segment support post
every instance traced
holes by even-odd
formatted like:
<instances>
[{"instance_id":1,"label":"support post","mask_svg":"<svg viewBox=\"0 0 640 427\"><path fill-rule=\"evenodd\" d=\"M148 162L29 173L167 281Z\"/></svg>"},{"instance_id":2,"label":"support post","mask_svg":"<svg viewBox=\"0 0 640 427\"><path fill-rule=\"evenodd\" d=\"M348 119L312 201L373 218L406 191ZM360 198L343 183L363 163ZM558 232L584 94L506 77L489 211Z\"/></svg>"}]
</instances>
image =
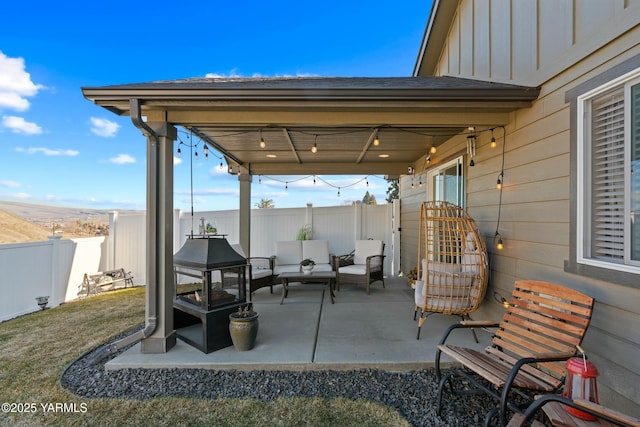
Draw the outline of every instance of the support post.
<instances>
[{"instance_id":1,"label":"support post","mask_svg":"<svg viewBox=\"0 0 640 427\"><path fill-rule=\"evenodd\" d=\"M239 214L239 243L247 257L251 257L251 247L250 243L251 229L251 190L252 176L247 169L240 167L240 173L238 174L238 178L240 189Z\"/></svg>"},{"instance_id":2,"label":"support post","mask_svg":"<svg viewBox=\"0 0 640 427\"><path fill-rule=\"evenodd\" d=\"M147 271L146 304L147 322L149 322L152 312L157 314L157 325L155 331L141 342L141 353L166 353L176 344L176 335L173 324L173 300L174 296L173 275L173 143L177 136L176 127L164 122L147 124L157 134L157 140L152 136L147 136ZM156 292L155 298L152 293Z\"/></svg>"}]
</instances>

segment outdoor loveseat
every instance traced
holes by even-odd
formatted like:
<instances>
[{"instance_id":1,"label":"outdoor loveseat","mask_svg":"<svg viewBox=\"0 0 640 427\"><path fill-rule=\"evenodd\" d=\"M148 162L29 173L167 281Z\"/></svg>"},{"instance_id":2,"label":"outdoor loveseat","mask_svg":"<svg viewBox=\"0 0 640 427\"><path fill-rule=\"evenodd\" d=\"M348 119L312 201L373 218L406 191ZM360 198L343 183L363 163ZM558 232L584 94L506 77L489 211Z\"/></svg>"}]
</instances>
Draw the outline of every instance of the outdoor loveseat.
<instances>
[{"instance_id":1,"label":"outdoor loveseat","mask_svg":"<svg viewBox=\"0 0 640 427\"><path fill-rule=\"evenodd\" d=\"M331 257L327 240L295 240L293 241L282 241L276 242L276 253L274 257L274 275L276 276L285 272L299 272L301 267L300 264L303 259L311 259L315 262L314 271L332 271L332 267L330 262Z\"/></svg>"}]
</instances>

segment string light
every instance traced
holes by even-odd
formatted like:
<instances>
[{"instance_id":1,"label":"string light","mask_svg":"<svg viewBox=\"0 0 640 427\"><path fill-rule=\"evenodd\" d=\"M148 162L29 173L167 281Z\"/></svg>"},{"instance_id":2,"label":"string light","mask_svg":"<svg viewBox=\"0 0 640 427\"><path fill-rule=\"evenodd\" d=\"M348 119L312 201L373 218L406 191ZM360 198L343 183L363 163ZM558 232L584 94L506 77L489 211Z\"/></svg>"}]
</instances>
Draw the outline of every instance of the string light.
<instances>
[{"instance_id":1,"label":"string light","mask_svg":"<svg viewBox=\"0 0 640 427\"><path fill-rule=\"evenodd\" d=\"M262 149L266 148L266 143L262 135L262 129L260 129L259 132L260 140L259 145Z\"/></svg>"},{"instance_id":2,"label":"string light","mask_svg":"<svg viewBox=\"0 0 640 427\"><path fill-rule=\"evenodd\" d=\"M374 146L379 146L380 144L380 142L378 134L378 129L376 129L375 132L375 137L373 142Z\"/></svg>"},{"instance_id":3,"label":"string light","mask_svg":"<svg viewBox=\"0 0 640 427\"><path fill-rule=\"evenodd\" d=\"M494 130L492 127L491 131L491 135L490 146L492 148L496 148L497 144L496 140L494 136Z\"/></svg>"},{"instance_id":4,"label":"string light","mask_svg":"<svg viewBox=\"0 0 640 427\"><path fill-rule=\"evenodd\" d=\"M317 135L315 135L314 143L312 148L311 151L311 152L315 154L315 152L316 154L318 149L317 146Z\"/></svg>"},{"instance_id":5,"label":"string light","mask_svg":"<svg viewBox=\"0 0 640 427\"><path fill-rule=\"evenodd\" d=\"M435 144L432 144L432 145L429 152L432 154L435 154L437 152L437 148Z\"/></svg>"},{"instance_id":6,"label":"string light","mask_svg":"<svg viewBox=\"0 0 640 427\"><path fill-rule=\"evenodd\" d=\"M503 131L503 144L502 151L501 170L497 182L497 188L499 189L499 193L498 214L495 233L494 236L494 241L496 245L496 249L499 251L503 250L504 246L503 240L499 232L501 216L502 200L503 189L504 173L505 156L506 136L506 129L503 127L501 127ZM493 134L493 128L492 131L492 136Z\"/></svg>"}]
</instances>

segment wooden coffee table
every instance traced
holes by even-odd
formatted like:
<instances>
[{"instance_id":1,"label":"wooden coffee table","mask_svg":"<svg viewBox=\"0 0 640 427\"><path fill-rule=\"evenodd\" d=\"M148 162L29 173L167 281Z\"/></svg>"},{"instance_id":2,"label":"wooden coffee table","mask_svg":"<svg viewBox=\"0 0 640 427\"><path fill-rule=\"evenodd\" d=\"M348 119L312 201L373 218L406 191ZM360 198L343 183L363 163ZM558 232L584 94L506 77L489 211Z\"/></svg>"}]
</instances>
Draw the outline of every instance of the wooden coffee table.
<instances>
[{"instance_id":1,"label":"wooden coffee table","mask_svg":"<svg viewBox=\"0 0 640 427\"><path fill-rule=\"evenodd\" d=\"M283 288L281 303L279 304L283 304L284 300L287 296L289 282L314 283L312 284L325 283L329 288L332 305L334 302L334 290L336 275L335 271L319 271L315 272L313 271L309 274L304 274L301 272L287 272L281 273L278 277L282 280Z\"/></svg>"}]
</instances>

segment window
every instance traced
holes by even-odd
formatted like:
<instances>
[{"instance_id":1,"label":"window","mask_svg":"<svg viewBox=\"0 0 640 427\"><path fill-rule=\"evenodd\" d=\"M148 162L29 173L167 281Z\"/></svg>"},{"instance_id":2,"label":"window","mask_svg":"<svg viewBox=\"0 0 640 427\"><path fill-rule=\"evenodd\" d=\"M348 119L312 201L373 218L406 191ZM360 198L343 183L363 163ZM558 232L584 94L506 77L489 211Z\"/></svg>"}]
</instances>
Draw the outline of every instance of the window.
<instances>
[{"instance_id":1,"label":"window","mask_svg":"<svg viewBox=\"0 0 640 427\"><path fill-rule=\"evenodd\" d=\"M446 201L464 207L463 168L463 158L459 157L440 166L429 171L427 177L429 184L428 194L429 200Z\"/></svg>"},{"instance_id":2,"label":"window","mask_svg":"<svg viewBox=\"0 0 640 427\"><path fill-rule=\"evenodd\" d=\"M598 87L578 97L577 174L577 263L635 273L640 272L640 220L640 68Z\"/></svg>"}]
</instances>

